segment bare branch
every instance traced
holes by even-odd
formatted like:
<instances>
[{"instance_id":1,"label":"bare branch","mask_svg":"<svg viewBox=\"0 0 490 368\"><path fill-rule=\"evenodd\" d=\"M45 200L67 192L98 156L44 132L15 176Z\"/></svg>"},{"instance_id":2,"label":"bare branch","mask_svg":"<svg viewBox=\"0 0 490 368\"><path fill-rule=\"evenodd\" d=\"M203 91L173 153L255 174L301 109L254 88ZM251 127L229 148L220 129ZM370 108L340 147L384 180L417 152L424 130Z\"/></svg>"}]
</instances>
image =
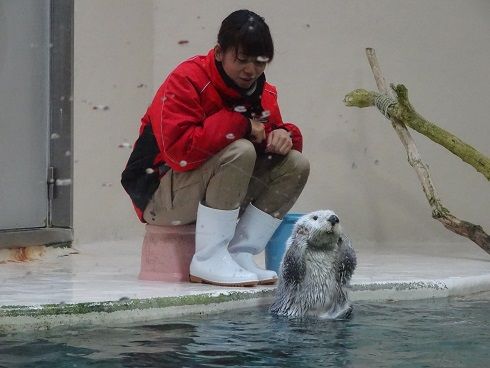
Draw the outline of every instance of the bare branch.
<instances>
[{"instance_id":1,"label":"bare branch","mask_svg":"<svg viewBox=\"0 0 490 368\"><path fill-rule=\"evenodd\" d=\"M397 100L393 100L393 103L386 108L386 116L392 120L398 121L424 135L433 141L439 144L457 156L462 160L472 166L480 173L490 180L490 158L489 158L450 132L425 119L415 111L408 98L408 91L404 85L391 86L397 95ZM381 97L386 96L381 93L362 89L357 89L345 95L344 102L346 106L352 106L361 108L373 106L379 106L376 101Z\"/></svg>"},{"instance_id":2,"label":"bare branch","mask_svg":"<svg viewBox=\"0 0 490 368\"><path fill-rule=\"evenodd\" d=\"M471 240L477 244L485 251L490 254L490 236L479 226L459 219L454 216L443 206L430 176L427 165L424 164L413 139L406 126L407 125L418 131L417 128L423 131L427 130L445 135L452 143L451 148L444 145L444 139L438 141L432 137L426 134L431 139L444 146L458 156L472 149L482 156L476 156L475 160L484 167L490 163L486 157L448 132L427 121L417 114L409 102L407 90L402 84L393 88L398 98L397 102L387 108L387 113L398 136L407 151L408 161L416 172L432 211L432 217L438 220L448 229ZM380 93L361 90L356 90L346 95L344 101L347 106L367 107L375 105L376 98L379 94L388 95L388 90L384 81L374 49L369 48L365 51ZM476 167L473 161L462 159L466 162L470 163L490 180L490 177ZM454 149L455 146L464 147L464 150Z\"/></svg>"}]
</instances>

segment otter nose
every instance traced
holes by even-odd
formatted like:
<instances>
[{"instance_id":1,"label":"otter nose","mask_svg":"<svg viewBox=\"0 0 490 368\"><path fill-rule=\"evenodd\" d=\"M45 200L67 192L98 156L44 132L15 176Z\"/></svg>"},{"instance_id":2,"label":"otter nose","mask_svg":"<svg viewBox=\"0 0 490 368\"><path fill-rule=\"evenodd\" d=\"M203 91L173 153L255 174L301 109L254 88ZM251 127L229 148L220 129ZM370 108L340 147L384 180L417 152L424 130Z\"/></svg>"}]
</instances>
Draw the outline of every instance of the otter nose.
<instances>
[{"instance_id":1,"label":"otter nose","mask_svg":"<svg viewBox=\"0 0 490 368\"><path fill-rule=\"evenodd\" d=\"M333 226L341 221L339 219L336 215L331 215L328 219L328 223L329 221L332 225Z\"/></svg>"}]
</instances>

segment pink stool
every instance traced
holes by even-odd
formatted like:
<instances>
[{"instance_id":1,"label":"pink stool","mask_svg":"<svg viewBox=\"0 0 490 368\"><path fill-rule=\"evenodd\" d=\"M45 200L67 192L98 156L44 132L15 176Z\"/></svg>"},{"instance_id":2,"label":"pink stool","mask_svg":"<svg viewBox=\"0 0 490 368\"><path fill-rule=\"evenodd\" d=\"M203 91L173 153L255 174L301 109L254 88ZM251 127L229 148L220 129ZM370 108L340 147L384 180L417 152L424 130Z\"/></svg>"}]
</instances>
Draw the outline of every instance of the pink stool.
<instances>
[{"instance_id":1,"label":"pink stool","mask_svg":"<svg viewBox=\"0 0 490 368\"><path fill-rule=\"evenodd\" d=\"M188 281L189 277L189 269L192 258L195 252L195 224L190 225L164 226L146 225L146 232L142 246L141 267L139 275L139 279L143 280L176 282L174 281Z\"/></svg>"}]
</instances>

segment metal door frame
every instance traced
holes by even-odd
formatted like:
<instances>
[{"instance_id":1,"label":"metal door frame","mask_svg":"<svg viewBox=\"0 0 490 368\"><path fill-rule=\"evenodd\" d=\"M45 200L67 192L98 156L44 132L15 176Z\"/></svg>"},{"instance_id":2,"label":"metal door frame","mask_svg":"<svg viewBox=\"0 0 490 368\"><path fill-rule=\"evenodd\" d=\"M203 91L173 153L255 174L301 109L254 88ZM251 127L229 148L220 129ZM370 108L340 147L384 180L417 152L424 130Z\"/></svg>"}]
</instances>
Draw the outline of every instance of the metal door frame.
<instances>
[{"instance_id":1,"label":"metal door frame","mask_svg":"<svg viewBox=\"0 0 490 368\"><path fill-rule=\"evenodd\" d=\"M50 7L49 96L49 134L51 138L48 145L49 155L48 170L46 184L46 193L48 200L48 212L46 216L46 226L41 228L16 229L0 231L0 248L24 247L34 245L70 245L73 239L73 104L73 37L74 15L74 0L50 0Z\"/></svg>"}]
</instances>

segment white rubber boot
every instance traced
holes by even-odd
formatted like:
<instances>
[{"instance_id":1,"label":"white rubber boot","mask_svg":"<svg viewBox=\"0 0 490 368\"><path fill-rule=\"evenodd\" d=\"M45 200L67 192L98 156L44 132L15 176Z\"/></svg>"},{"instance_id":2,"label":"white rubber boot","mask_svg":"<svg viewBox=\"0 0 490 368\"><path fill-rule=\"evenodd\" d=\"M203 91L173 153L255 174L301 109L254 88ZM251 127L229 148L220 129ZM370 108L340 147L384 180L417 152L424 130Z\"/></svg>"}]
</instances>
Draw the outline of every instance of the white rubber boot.
<instances>
[{"instance_id":1,"label":"white rubber boot","mask_svg":"<svg viewBox=\"0 0 490 368\"><path fill-rule=\"evenodd\" d=\"M277 275L275 271L267 270L258 267L254 261L253 256L263 251L275 231L282 221L260 210L251 204L249 204L239 221L233 238L228 249L233 258L239 265L247 270L256 274L259 280L259 284L274 284L277 280Z\"/></svg>"},{"instance_id":2,"label":"white rubber boot","mask_svg":"<svg viewBox=\"0 0 490 368\"><path fill-rule=\"evenodd\" d=\"M258 281L257 275L242 268L234 261L228 251L228 245L235 232L239 209L233 210L222 210L210 208L203 205L199 204L197 215L196 228L196 251L192 259L190 266L190 282L206 283L224 286L253 286L257 285Z\"/></svg>"}]
</instances>

